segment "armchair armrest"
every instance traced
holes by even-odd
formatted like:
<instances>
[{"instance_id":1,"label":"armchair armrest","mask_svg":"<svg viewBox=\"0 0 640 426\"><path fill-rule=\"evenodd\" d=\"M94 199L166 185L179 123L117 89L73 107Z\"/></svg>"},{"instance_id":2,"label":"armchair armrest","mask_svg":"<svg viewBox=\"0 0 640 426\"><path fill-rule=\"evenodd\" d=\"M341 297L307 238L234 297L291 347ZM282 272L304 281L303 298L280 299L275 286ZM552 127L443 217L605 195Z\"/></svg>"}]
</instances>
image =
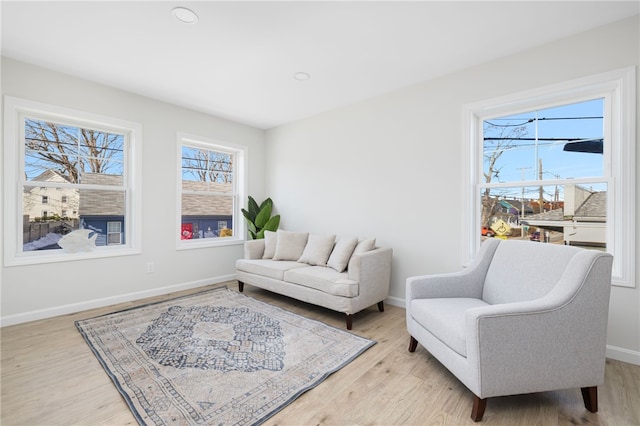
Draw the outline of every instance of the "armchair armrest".
<instances>
[{"instance_id":1,"label":"armchair armrest","mask_svg":"<svg viewBox=\"0 0 640 426\"><path fill-rule=\"evenodd\" d=\"M405 299L408 307L412 299L433 298L443 298L458 297L481 298L483 289L484 281L488 268L499 242L498 240L489 239L484 242L473 262L465 269L461 271L450 273L409 277L406 283L406 290Z\"/></svg>"},{"instance_id":2,"label":"armchair armrest","mask_svg":"<svg viewBox=\"0 0 640 426\"><path fill-rule=\"evenodd\" d=\"M432 275L418 276L407 278L405 298L408 306L412 300L418 299L439 298L452 298L457 297L480 298L482 294L483 277L478 277L469 269L452 273Z\"/></svg>"}]
</instances>

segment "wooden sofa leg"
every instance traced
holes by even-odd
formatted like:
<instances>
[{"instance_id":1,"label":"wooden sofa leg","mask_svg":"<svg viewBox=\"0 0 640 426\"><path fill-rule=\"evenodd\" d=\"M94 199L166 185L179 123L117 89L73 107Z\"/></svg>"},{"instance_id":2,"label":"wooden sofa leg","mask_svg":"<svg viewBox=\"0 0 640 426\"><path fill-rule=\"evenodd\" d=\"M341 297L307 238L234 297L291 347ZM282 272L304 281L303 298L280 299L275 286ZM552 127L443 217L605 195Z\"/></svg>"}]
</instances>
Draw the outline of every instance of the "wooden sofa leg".
<instances>
[{"instance_id":1,"label":"wooden sofa leg","mask_svg":"<svg viewBox=\"0 0 640 426\"><path fill-rule=\"evenodd\" d=\"M378 305L379 312L384 312L384 305L383 301L379 301L381 302L378 302L377 307Z\"/></svg>"},{"instance_id":2,"label":"wooden sofa leg","mask_svg":"<svg viewBox=\"0 0 640 426\"><path fill-rule=\"evenodd\" d=\"M472 409L471 418L474 422L478 422L482 419L486 407L487 399L482 399L475 395L474 396L473 406Z\"/></svg>"},{"instance_id":3,"label":"wooden sofa leg","mask_svg":"<svg viewBox=\"0 0 640 426\"><path fill-rule=\"evenodd\" d=\"M417 349L418 341L412 336L410 336L409 352L413 353Z\"/></svg>"},{"instance_id":4,"label":"wooden sofa leg","mask_svg":"<svg viewBox=\"0 0 640 426\"><path fill-rule=\"evenodd\" d=\"M598 411L598 406L597 389L596 385L591 387L585 387L581 388L581 390L585 406L586 409L591 412L594 413Z\"/></svg>"},{"instance_id":5,"label":"wooden sofa leg","mask_svg":"<svg viewBox=\"0 0 640 426\"><path fill-rule=\"evenodd\" d=\"M238 281L238 284L239 292L243 292L244 288L244 283L240 281Z\"/></svg>"},{"instance_id":6,"label":"wooden sofa leg","mask_svg":"<svg viewBox=\"0 0 640 426\"><path fill-rule=\"evenodd\" d=\"M346 314L346 324L347 330L352 330L352 314Z\"/></svg>"}]
</instances>

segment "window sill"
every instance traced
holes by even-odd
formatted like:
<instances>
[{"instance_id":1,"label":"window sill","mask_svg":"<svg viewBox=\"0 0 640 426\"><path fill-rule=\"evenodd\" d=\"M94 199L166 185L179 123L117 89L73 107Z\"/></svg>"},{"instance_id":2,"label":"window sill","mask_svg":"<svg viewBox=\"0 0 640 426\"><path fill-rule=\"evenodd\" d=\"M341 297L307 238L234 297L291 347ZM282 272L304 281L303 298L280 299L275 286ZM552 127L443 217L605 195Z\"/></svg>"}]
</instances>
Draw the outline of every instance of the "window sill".
<instances>
[{"instance_id":1,"label":"window sill","mask_svg":"<svg viewBox=\"0 0 640 426\"><path fill-rule=\"evenodd\" d=\"M244 239L229 237L224 238L192 240L182 240L178 241L177 245L176 250L186 250L219 247L238 245L244 245Z\"/></svg>"},{"instance_id":2,"label":"window sill","mask_svg":"<svg viewBox=\"0 0 640 426\"><path fill-rule=\"evenodd\" d=\"M61 250L55 250L50 253L44 254L42 252L31 254L25 254L12 257L7 256L5 259L5 267L33 265L49 263L56 263L61 262L94 259L135 255L141 254L141 250L134 248L100 248L89 252L73 253L68 253Z\"/></svg>"}]
</instances>

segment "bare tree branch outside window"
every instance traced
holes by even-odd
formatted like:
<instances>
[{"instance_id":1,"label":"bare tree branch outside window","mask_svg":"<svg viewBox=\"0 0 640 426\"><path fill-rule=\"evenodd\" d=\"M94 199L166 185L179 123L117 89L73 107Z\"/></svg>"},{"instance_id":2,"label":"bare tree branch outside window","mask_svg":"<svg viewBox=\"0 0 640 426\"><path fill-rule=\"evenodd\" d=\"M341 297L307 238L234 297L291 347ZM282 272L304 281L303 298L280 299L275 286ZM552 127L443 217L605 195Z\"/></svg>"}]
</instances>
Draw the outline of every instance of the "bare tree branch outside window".
<instances>
[{"instance_id":1,"label":"bare tree branch outside window","mask_svg":"<svg viewBox=\"0 0 640 426\"><path fill-rule=\"evenodd\" d=\"M484 161L483 174L486 184L490 183L495 179L499 180L501 168L496 165L501 155L505 152L516 147L516 141L527 134L527 129L525 125L513 126L499 126L486 121L484 123ZM492 216L498 200L496 197L491 197L491 190L485 187L482 197L482 205L481 222L482 226L490 226L489 222ZM491 135L490 139L487 138Z\"/></svg>"},{"instance_id":2,"label":"bare tree branch outside window","mask_svg":"<svg viewBox=\"0 0 640 426\"><path fill-rule=\"evenodd\" d=\"M124 139L123 135L90 129L80 128L41 120L27 119L25 123L25 172L27 180L32 180L48 170L56 171L66 178L70 183L81 183L83 173L89 173L123 175L123 161Z\"/></svg>"},{"instance_id":3,"label":"bare tree branch outside window","mask_svg":"<svg viewBox=\"0 0 640 426\"><path fill-rule=\"evenodd\" d=\"M203 149L188 147L183 147L182 154L182 162L183 180L219 183L231 183L233 173L233 156L227 153L225 153Z\"/></svg>"}]
</instances>

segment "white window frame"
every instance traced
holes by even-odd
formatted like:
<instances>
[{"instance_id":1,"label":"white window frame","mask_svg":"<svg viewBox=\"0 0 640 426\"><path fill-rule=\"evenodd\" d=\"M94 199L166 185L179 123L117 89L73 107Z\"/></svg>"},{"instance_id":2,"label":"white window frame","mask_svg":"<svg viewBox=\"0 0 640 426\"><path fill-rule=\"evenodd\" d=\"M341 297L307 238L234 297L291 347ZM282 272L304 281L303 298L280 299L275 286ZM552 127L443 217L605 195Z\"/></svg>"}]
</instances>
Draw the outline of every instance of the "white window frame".
<instances>
[{"instance_id":1,"label":"white window frame","mask_svg":"<svg viewBox=\"0 0 640 426\"><path fill-rule=\"evenodd\" d=\"M175 235L177 250L183 250L243 244L246 236L246 225L241 210L244 200L247 196L247 177L248 147L211 138L180 132L177 135L177 156L176 218ZM234 155L235 161L233 172L233 194L234 198L232 218L233 226L233 233L232 237L216 238L202 238L187 240L182 240L180 236L182 225L182 151L183 145L213 151L225 152Z\"/></svg>"},{"instance_id":2,"label":"white window frame","mask_svg":"<svg viewBox=\"0 0 640 426\"><path fill-rule=\"evenodd\" d=\"M635 287L636 248L635 207L636 185L635 164L636 158L635 135L636 67L629 67L502 97L468 104L463 106L463 194L463 220L462 227L463 265L470 264L481 244L480 231L480 189L485 183L482 178L483 163L482 140L483 136L482 125L484 120L526 111L551 107L596 98L604 98L605 117L604 124L604 138L611 143L605 146L605 162L603 178L596 180L607 182L607 251L614 256L612 284L625 287ZM518 182L517 186L539 186L537 181Z\"/></svg>"},{"instance_id":3,"label":"white window frame","mask_svg":"<svg viewBox=\"0 0 640 426\"><path fill-rule=\"evenodd\" d=\"M15 266L141 254L141 243L142 193L140 176L142 167L141 154L142 126L137 123L29 100L8 96L4 96L4 133L3 186L5 195L3 208L4 214L4 266ZM125 208L125 222L126 244L98 247L93 251L78 253L68 253L63 250L49 250L34 252L22 252L22 213L23 209L22 190L25 154L24 137L24 119L26 117L42 117L58 122L92 128L98 128L120 133L125 135L125 159L124 170L126 191Z\"/></svg>"}]
</instances>

